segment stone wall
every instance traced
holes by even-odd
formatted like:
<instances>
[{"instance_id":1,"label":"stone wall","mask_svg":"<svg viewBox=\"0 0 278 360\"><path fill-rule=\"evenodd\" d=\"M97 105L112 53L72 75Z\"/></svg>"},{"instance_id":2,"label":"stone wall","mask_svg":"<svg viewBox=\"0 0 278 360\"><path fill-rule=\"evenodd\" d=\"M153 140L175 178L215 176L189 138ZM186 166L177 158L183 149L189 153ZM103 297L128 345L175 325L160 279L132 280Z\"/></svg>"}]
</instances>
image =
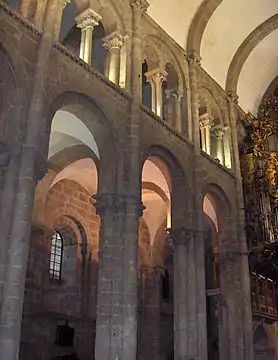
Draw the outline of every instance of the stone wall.
<instances>
[{"instance_id":1,"label":"stone wall","mask_svg":"<svg viewBox=\"0 0 278 360\"><path fill-rule=\"evenodd\" d=\"M90 194L79 184L71 180L62 180L50 189L44 214L48 228L33 227L28 264L27 278L25 290L24 312L22 332L22 345L21 358L27 360L33 356L44 359L50 359L54 356L67 350L54 345L57 325L63 325L67 319L70 326L75 328L74 347L82 359L91 359L94 355L94 338L96 311L96 299L98 264L98 246L99 218L96 214ZM64 244L63 258L60 282L49 278L49 268L51 237L55 228L63 236Z\"/></svg>"}]
</instances>

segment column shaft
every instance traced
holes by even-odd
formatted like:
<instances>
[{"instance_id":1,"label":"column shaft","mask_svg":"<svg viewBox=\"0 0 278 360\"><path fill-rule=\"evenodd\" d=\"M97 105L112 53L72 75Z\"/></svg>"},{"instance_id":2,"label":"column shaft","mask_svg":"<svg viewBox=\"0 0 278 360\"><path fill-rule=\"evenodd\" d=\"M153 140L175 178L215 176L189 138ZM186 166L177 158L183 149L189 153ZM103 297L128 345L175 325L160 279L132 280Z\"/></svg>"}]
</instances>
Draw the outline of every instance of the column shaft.
<instances>
[{"instance_id":1,"label":"column shaft","mask_svg":"<svg viewBox=\"0 0 278 360\"><path fill-rule=\"evenodd\" d=\"M243 316L242 320L243 322L242 326L244 334L244 339L245 359L251 360L254 358L253 349L252 315L251 305L250 282L249 265L247 253L247 244L245 228L245 217L244 210L243 191L241 179L241 174L237 136L237 129L236 125L237 121L237 111L236 107L237 97L232 93L228 93L228 103L230 119L231 133L232 145L233 163L234 171L236 175L237 204L238 210L238 236L241 246L241 251L243 255L241 258L242 271L241 275L242 287L242 298Z\"/></svg>"},{"instance_id":2,"label":"column shaft","mask_svg":"<svg viewBox=\"0 0 278 360\"><path fill-rule=\"evenodd\" d=\"M109 79L110 80L116 84L119 85L120 75L120 60L121 62L120 53L120 48L117 48L115 47L111 49L110 60Z\"/></svg>"},{"instance_id":3,"label":"column shaft","mask_svg":"<svg viewBox=\"0 0 278 360\"><path fill-rule=\"evenodd\" d=\"M42 142L41 134L43 133L42 129L45 129L45 124L41 122L45 117L43 113L44 90L52 48L52 36L55 22L58 0L50 0L47 5L44 28L38 51L38 55L28 117L25 141L22 145L22 149L18 174L18 183L16 191L17 195L13 211L13 221L9 236L9 249L5 281L3 285L3 297L1 305L0 322L0 359L18 360L21 330L21 323L25 284L27 263L29 250L30 232L30 228L35 187L37 175L36 162L38 159L38 151ZM46 154L48 149L44 149Z\"/></svg>"},{"instance_id":4,"label":"column shaft","mask_svg":"<svg viewBox=\"0 0 278 360\"><path fill-rule=\"evenodd\" d=\"M201 141L202 149L205 153L206 151L206 141L205 128L203 127L200 128L201 136Z\"/></svg>"},{"instance_id":5,"label":"column shaft","mask_svg":"<svg viewBox=\"0 0 278 360\"><path fill-rule=\"evenodd\" d=\"M92 57L92 49L93 31L93 27L89 26L85 29L85 40L84 53L84 57L83 59L87 64L91 65Z\"/></svg>"},{"instance_id":6,"label":"column shaft","mask_svg":"<svg viewBox=\"0 0 278 360\"><path fill-rule=\"evenodd\" d=\"M156 115L157 111L157 99L156 86L155 82L152 81L150 82L151 86L151 96L152 106L152 110Z\"/></svg>"},{"instance_id":7,"label":"column shaft","mask_svg":"<svg viewBox=\"0 0 278 360\"><path fill-rule=\"evenodd\" d=\"M191 269L192 275L188 275L192 282L197 280L198 283L195 287L196 304L192 304L189 313L192 318L192 328L188 335L191 339L193 358L200 360L207 360L207 351L205 350L207 346L206 319L206 313L205 278L204 252L203 245L203 207L202 160L200 152L199 115L197 77L196 69L200 63L200 59L197 54L192 54L188 58L191 95L191 110L193 131L194 151L194 172L193 176L194 182L194 196L193 200L194 206L194 218L191 225L196 235L196 237L193 242L192 248L195 273L195 278L193 269ZM197 261L200 262L200 266L196 267ZM193 337L194 331L196 335Z\"/></svg>"},{"instance_id":8,"label":"column shaft","mask_svg":"<svg viewBox=\"0 0 278 360\"><path fill-rule=\"evenodd\" d=\"M88 64L91 65L92 55L92 51L93 33L94 27L97 26L102 19L101 16L94 12L92 9L88 8L82 13L76 17L77 27L81 29L80 55L80 58Z\"/></svg>"},{"instance_id":9,"label":"column shaft","mask_svg":"<svg viewBox=\"0 0 278 360\"><path fill-rule=\"evenodd\" d=\"M162 108L162 78L160 76L156 76L155 80L156 88L156 114L160 117L162 118L163 111Z\"/></svg>"},{"instance_id":10,"label":"column shaft","mask_svg":"<svg viewBox=\"0 0 278 360\"><path fill-rule=\"evenodd\" d=\"M175 127L177 131L181 133L182 131L182 126L181 109L181 101L179 97L178 96L180 95L177 95L177 97L175 101Z\"/></svg>"},{"instance_id":11,"label":"column shaft","mask_svg":"<svg viewBox=\"0 0 278 360\"><path fill-rule=\"evenodd\" d=\"M81 32L81 36L80 49L79 56L83 61L84 59L84 51L85 47L86 33L85 29L82 29Z\"/></svg>"},{"instance_id":12,"label":"column shaft","mask_svg":"<svg viewBox=\"0 0 278 360\"><path fill-rule=\"evenodd\" d=\"M186 359L189 354L188 351L188 322L189 320L187 314L188 297L187 296L187 282L188 264L186 260L188 259L187 254L188 251L185 244L176 244L174 250L174 335L175 341L174 356L175 360L179 360Z\"/></svg>"}]
</instances>

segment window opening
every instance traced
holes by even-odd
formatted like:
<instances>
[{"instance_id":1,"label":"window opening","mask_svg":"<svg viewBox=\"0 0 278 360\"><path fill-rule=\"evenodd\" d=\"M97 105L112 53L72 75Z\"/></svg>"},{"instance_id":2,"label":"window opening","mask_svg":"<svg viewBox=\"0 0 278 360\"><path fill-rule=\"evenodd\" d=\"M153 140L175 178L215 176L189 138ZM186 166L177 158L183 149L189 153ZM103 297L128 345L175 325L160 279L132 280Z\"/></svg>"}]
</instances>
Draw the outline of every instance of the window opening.
<instances>
[{"instance_id":1,"label":"window opening","mask_svg":"<svg viewBox=\"0 0 278 360\"><path fill-rule=\"evenodd\" d=\"M60 280L61 276L62 259L63 245L63 241L62 237L56 230L51 239L51 245L50 266L50 278L56 280Z\"/></svg>"}]
</instances>

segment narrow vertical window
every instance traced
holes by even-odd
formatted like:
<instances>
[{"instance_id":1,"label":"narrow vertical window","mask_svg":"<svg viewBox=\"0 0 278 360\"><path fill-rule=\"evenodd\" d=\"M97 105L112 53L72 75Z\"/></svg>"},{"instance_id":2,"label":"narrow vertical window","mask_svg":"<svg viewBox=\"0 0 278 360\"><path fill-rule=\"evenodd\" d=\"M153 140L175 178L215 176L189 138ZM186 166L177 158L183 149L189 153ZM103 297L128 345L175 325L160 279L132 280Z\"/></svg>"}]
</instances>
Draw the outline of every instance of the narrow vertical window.
<instances>
[{"instance_id":1,"label":"narrow vertical window","mask_svg":"<svg viewBox=\"0 0 278 360\"><path fill-rule=\"evenodd\" d=\"M51 239L51 245L50 266L50 278L56 280L60 280L61 276L62 258L63 245L63 241L61 236L56 230Z\"/></svg>"}]
</instances>

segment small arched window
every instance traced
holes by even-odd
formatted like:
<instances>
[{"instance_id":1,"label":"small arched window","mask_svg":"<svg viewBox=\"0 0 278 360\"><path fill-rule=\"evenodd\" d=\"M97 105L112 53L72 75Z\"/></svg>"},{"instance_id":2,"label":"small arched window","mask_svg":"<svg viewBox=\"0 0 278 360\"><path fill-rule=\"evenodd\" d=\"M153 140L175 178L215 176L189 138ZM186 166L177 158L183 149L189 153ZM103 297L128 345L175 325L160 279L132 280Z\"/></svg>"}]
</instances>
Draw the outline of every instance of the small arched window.
<instances>
[{"instance_id":1,"label":"small arched window","mask_svg":"<svg viewBox=\"0 0 278 360\"><path fill-rule=\"evenodd\" d=\"M56 280L60 280L61 276L62 261L63 249L63 240L61 234L56 231L55 232L51 239L51 244L50 265L50 278Z\"/></svg>"}]
</instances>

